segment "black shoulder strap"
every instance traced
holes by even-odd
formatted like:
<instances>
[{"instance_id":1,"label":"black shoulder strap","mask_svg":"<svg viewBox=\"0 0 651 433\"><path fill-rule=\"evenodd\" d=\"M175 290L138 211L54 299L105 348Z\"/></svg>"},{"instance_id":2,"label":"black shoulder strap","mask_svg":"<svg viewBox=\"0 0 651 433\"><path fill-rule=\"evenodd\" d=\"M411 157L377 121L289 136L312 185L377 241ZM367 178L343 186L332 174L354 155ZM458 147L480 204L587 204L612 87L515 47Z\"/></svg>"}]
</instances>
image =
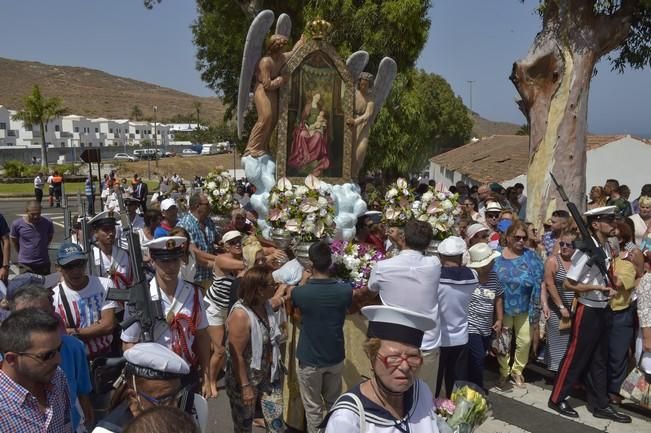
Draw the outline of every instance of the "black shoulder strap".
<instances>
[{"instance_id":1,"label":"black shoulder strap","mask_svg":"<svg viewBox=\"0 0 651 433\"><path fill-rule=\"evenodd\" d=\"M76 329L77 327L74 320L74 316L71 311L69 303L65 294L65 291L60 282L59 285L59 290L60 298L64 308L66 317L65 318L66 323L67 327Z\"/></svg>"}]
</instances>

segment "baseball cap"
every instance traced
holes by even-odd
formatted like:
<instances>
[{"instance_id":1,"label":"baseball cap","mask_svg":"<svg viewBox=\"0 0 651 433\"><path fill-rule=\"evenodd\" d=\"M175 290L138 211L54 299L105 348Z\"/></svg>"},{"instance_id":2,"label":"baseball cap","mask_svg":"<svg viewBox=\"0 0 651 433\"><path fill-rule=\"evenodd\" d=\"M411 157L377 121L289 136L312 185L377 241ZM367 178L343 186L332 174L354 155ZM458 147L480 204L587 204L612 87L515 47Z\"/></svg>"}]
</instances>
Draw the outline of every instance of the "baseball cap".
<instances>
[{"instance_id":1,"label":"baseball cap","mask_svg":"<svg viewBox=\"0 0 651 433\"><path fill-rule=\"evenodd\" d=\"M164 199L161 203L161 211L165 211L171 208L172 207L177 207L177 205L174 199L170 198L166 198L168 199Z\"/></svg>"},{"instance_id":2,"label":"baseball cap","mask_svg":"<svg viewBox=\"0 0 651 433\"><path fill-rule=\"evenodd\" d=\"M61 245L58 250L56 259L58 265L63 266L72 262L80 260L87 260L87 255L79 245L71 242L66 242Z\"/></svg>"}]
</instances>

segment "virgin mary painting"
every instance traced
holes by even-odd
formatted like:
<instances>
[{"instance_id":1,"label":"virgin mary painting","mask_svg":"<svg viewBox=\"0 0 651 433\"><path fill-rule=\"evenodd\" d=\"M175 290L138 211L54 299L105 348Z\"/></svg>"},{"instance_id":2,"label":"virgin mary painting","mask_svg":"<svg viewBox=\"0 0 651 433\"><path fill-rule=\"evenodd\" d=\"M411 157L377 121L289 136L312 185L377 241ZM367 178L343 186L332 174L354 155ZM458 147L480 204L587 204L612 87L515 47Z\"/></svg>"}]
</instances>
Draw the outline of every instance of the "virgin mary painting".
<instances>
[{"instance_id":1,"label":"virgin mary painting","mask_svg":"<svg viewBox=\"0 0 651 433\"><path fill-rule=\"evenodd\" d=\"M311 98L305 106L302 112L297 124L292 133L292 143L288 161L288 165L293 168L304 172L306 171L316 176L320 176L330 165L330 160L328 156L328 117L327 112L323 109L323 105L321 99L321 94L317 92Z\"/></svg>"}]
</instances>

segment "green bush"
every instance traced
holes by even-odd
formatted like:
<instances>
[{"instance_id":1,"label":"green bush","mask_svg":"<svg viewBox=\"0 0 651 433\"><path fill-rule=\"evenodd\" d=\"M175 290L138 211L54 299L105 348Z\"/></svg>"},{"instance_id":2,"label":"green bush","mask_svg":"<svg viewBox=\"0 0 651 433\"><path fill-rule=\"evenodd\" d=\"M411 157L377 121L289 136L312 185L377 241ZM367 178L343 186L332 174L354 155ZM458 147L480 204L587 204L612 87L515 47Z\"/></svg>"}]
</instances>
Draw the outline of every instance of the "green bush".
<instances>
[{"instance_id":1,"label":"green bush","mask_svg":"<svg viewBox=\"0 0 651 433\"><path fill-rule=\"evenodd\" d=\"M4 167L5 173L5 177L9 178L30 177L35 177L41 170L41 166L38 164L26 164L20 161L15 160L5 161ZM49 170L54 171L55 170L65 175L76 174L77 170L77 166L73 163L67 164L49 164Z\"/></svg>"},{"instance_id":2,"label":"green bush","mask_svg":"<svg viewBox=\"0 0 651 433\"><path fill-rule=\"evenodd\" d=\"M14 160L10 160L5 162L4 167L6 177L22 177L24 172L27 167L27 165L20 161Z\"/></svg>"}]
</instances>

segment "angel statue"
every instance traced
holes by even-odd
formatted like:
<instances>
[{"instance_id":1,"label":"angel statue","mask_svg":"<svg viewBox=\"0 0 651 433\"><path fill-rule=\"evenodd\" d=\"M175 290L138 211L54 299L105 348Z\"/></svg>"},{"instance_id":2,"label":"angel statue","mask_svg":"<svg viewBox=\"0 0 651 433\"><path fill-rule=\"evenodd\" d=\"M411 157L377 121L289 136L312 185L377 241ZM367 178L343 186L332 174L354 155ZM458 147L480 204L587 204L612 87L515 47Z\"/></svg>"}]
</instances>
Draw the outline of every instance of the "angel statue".
<instances>
[{"instance_id":1,"label":"angel statue","mask_svg":"<svg viewBox=\"0 0 651 433\"><path fill-rule=\"evenodd\" d=\"M248 32L244 50L238 94L237 121L238 135L241 139L244 118L249 102L249 91L253 88L253 98L257 113L257 120L250 133L244 156L260 157L268 153L268 147L271 136L278 120L278 89L286 84L288 77L284 74L287 61L302 44L302 39L297 42L291 52L286 52L291 30L291 20L287 14L281 14L277 22L275 34L270 37L266 51L262 57L262 48L266 37L275 19L274 13L270 10L264 10L258 14L251 24Z\"/></svg>"},{"instance_id":2,"label":"angel statue","mask_svg":"<svg viewBox=\"0 0 651 433\"><path fill-rule=\"evenodd\" d=\"M353 178L357 177L363 165L368 148L368 139L371 128L390 91L397 72L397 63L392 59L386 56L381 60L375 80L372 74L363 71L367 65L369 56L366 51L357 51L347 58L347 66L356 84L356 88L354 104L354 117L347 120L347 124L354 130L352 174Z\"/></svg>"}]
</instances>

